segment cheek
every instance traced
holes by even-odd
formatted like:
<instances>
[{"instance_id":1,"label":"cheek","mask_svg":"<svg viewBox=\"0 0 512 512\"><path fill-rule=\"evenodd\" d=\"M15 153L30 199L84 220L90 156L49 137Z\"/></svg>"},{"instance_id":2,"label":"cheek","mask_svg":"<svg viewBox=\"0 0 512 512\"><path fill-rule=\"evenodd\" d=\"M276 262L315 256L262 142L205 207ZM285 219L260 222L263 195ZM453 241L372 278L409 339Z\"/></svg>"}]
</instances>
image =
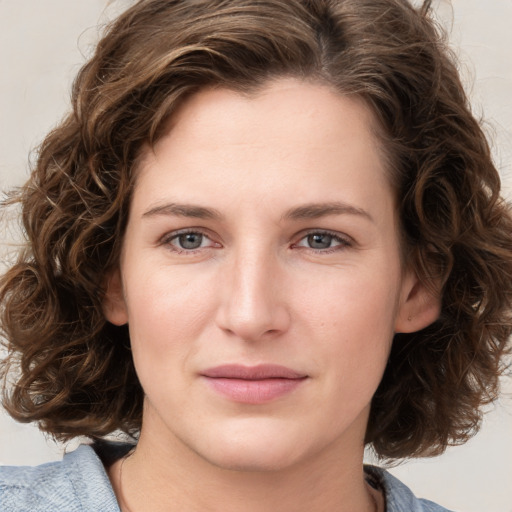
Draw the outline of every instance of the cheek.
<instances>
[{"instance_id":1,"label":"cheek","mask_svg":"<svg viewBox=\"0 0 512 512\"><path fill-rule=\"evenodd\" d=\"M306 287L300 295L300 305L297 309L301 311L298 323L308 324L304 327L316 341L315 358L322 359L318 364L334 365L336 373L355 374L375 373L380 371L386 363L394 333L394 327L398 296L398 278L389 277L395 274L392 270L387 275L383 272L371 275L355 271L340 271L337 279L325 280L322 287Z\"/></svg>"},{"instance_id":2,"label":"cheek","mask_svg":"<svg viewBox=\"0 0 512 512\"><path fill-rule=\"evenodd\" d=\"M365 329L380 326L392 326L397 309L400 278L400 270L394 265L383 265L372 268L371 265L349 268L332 269L322 275L318 273L310 273L302 277L297 276L294 294L297 298L298 309L319 326L327 327L332 326L349 330L353 328Z\"/></svg>"},{"instance_id":3,"label":"cheek","mask_svg":"<svg viewBox=\"0 0 512 512\"><path fill-rule=\"evenodd\" d=\"M136 364L155 362L168 365L183 359L185 351L194 350L194 342L212 314L215 300L212 293L213 287L204 279L192 278L188 272L178 271L169 268L156 266L137 275L136 279L131 278L129 287L125 291L128 310L130 335L133 353Z\"/></svg>"}]
</instances>

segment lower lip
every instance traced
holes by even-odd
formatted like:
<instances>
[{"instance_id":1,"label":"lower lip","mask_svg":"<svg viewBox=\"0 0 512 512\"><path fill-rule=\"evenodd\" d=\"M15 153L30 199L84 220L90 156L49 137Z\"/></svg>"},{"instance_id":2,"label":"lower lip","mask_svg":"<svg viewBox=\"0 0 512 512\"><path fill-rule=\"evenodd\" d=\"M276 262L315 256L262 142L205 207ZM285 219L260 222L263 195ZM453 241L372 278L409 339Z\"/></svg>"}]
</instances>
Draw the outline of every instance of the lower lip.
<instances>
[{"instance_id":1,"label":"lower lip","mask_svg":"<svg viewBox=\"0 0 512 512\"><path fill-rule=\"evenodd\" d=\"M292 379L282 378L273 378L257 380L252 380L225 378L216 378L204 377L211 388L218 393L236 402L251 404L261 404L284 396L296 390L307 378Z\"/></svg>"}]
</instances>

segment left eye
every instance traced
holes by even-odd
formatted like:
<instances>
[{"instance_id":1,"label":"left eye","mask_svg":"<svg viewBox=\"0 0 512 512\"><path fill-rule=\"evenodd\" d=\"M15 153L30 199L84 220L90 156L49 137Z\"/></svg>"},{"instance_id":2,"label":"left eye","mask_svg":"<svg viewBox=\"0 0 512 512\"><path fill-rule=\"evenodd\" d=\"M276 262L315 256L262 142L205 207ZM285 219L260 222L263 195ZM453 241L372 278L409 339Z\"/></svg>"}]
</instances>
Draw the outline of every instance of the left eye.
<instances>
[{"instance_id":1,"label":"left eye","mask_svg":"<svg viewBox=\"0 0 512 512\"><path fill-rule=\"evenodd\" d=\"M211 241L205 234L198 232L187 232L185 233L177 234L168 239L168 243L176 248L180 250L193 250L209 246L213 243Z\"/></svg>"},{"instance_id":2,"label":"left eye","mask_svg":"<svg viewBox=\"0 0 512 512\"><path fill-rule=\"evenodd\" d=\"M311 233L301 239L296 245L302 247L306 247L312 249L320 250L325 249L330 249L334 247L348 245L348 241L345 240L339 236L333 234L320 232L314 232L316 233Z\"/></svg>"}]
</instances>

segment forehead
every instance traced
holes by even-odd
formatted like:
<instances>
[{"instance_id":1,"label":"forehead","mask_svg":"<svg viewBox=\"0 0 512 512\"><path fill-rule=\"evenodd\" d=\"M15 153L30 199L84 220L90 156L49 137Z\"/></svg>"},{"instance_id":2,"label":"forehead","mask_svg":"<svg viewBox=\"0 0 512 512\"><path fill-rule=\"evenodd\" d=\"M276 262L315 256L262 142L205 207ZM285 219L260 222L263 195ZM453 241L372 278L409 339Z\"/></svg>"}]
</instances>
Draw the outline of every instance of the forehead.
<instances>
[{"instance_id":1,"label":"forehead","mask_svg":"<svg viewBox=\"0 0 512 512\"><path fill-rule=\"evenodd\" d=\"M389 188L379 139L376 135L376 121L371 111L359 97L342 95L325 85L290 79L281 79L269 83L255 93L247 95L227 89L206 89L188 98L173 115L164 134L152 148L144 148L138 171L138 184L156 198L165 194L199 196L201 192L213 201L229 197L226 187L237 190L238 196L248 198L259 194L269 202L273 199L280 202L284 191L314 202L320 200L338 201L341 195L352 194L357 187L361 201L370 202L377 188ZM207 194L216 189L219 195Z\"/></svg>"},{"instance_id":2,"label":"forehead","mask_svg":"<svg viewBox=\"0 0 512 512\"><path fill-rule=\"evenodd\" d=\"M293 144L305 138L310 144L326 145L340 143L339 132L331 128L340 128L342 124L352 125L354 137L360 136L364 131L369 138L378 132L379 125L371 110L360 96L339 93L330 86L323 83L299 80L294 78L280 78L268 82L247 94L227 88L208 88L194 94L185 100L172 116L166 127L165 133L174 137L187 137L200 139L203 145L210 140L212 131L236 141L268 142L269 137L279 137L284 144Z\"/></svg>"}]
</instances>

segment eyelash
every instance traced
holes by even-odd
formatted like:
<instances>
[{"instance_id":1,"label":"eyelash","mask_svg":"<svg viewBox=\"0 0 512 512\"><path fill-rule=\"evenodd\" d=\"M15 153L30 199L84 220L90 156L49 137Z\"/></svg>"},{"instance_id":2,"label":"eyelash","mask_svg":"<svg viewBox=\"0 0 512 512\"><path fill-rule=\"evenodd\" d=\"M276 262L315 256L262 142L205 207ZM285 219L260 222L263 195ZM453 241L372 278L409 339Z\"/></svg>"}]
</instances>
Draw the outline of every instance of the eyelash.
<instances>
[{"instance_id":1,"label":"eyelash","mask_svg":"<svg viewBox=\"0 0 512 512\"><path fill-rule=\"evenodd\" d=\"M340 251L353 246L353 241L350 237L341 235L340 233L334 232L327 230L310 230L301 236L299 242L305 239L310 236L315 235L328 236L332 238L332 241L339 243L339 245L323 249L317 249L310 247L306 247L300 246L296 243L292 244L292 247L301 247L307 250L312 251L316 254L329 254Z\"/></svg>"},{"instance_id":2,"label":"eyelash","mask_svg":"<svg viewBox=\"0 0 512 512\"><path fill-rule=\"evenodd\" d=\"M160 243L169 247L171 251L180 254L193 255L206 247L200 247L196 249L184 249L172 244L172 240L173 241L184 235L191 234L201 235L202 237L206 238L215 244L205 231L198 229L191 228L172 232L163 236ZM205 248L211 248L211 246Z\"/></svg>"},{"instance_id":3,"label":"eyelash","mask_svg":"<svg viewBox=\"0 0 512 512\"><path fill-rule=\"evenodd\" d=\"M293 243L291 247L308 250L316 254L328 254L342 250L353 246L353 241L350 237L343 236L338 233L326 230L310 230L302 235L297 243ZM171 251L180 254L193 255L202 249L215 247L215 245L204 247L199 247L196 249L183 249L171 243L183 235L191 234L200 235L206 238L216 245L204 230L191 228L183 230L172 232L162 237L160 243L169 247ZM331 240L340 244L333 247L318 249L297 245L303 240L312 235L328 236L333 238Z\"/></svg>"}]
</instances>

